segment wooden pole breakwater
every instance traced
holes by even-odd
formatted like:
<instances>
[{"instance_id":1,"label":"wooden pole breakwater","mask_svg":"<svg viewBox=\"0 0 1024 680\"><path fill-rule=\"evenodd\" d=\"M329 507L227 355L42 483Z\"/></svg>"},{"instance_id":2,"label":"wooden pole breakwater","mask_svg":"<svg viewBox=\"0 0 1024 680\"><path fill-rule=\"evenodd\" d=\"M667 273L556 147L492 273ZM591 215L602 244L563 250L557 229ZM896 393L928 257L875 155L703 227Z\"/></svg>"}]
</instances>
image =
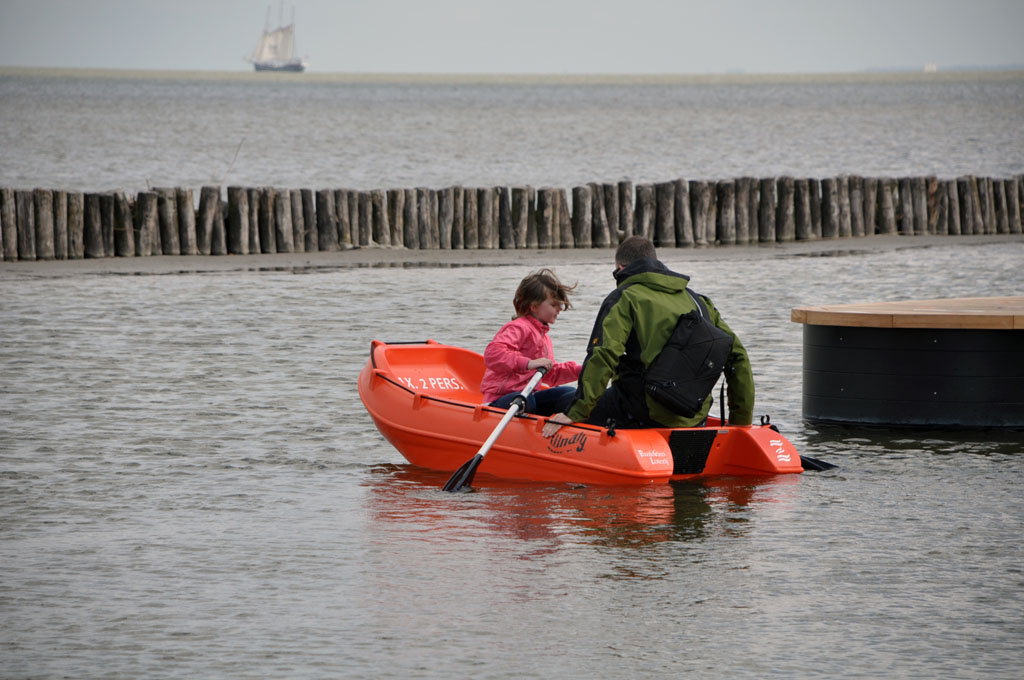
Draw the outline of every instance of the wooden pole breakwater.
<instances>
[{"instance_id":1,"label":"wooden pole breakwater","mask_svg":"<svg viewBox=\"0 0 1024 680\"><path fill-rule=\"evenodd\" d=\"M772 244L781 242L864 237L876 234L929 235L1024 234L1024 175L1002 178L966 176L943 179L935 176L883 178L844 176L820 178L781 177L692 180L681 178L656 183L596 182L566 188L529 186L414 188L360 190L345 188L295 189L270 187L204 186L197 190L182 187L161 187L131 195L122 191L82 192L40 188L30 190L0 187L0 261L175 255L263 254L344 250L360 247L396 247L410 249L505 249L608 248L634 233L651 238L657 246L674 248Z\"/></svg>"}]
</instances>

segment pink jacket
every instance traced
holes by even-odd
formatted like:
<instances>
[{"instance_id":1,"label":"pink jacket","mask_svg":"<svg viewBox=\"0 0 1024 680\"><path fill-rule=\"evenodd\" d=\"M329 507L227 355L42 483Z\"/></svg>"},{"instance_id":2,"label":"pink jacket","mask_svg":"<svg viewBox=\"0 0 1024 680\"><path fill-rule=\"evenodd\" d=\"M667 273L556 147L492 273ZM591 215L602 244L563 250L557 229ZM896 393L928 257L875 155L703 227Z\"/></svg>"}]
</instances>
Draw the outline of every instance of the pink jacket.
<instances>
[{"instance_id":1,"label":"pink jacket","mask_svg":"<svg viewBox=\"0 0 1024 680\"><path fill-rule=\"evenodd\" d=\"M518 391L525 387L535 371L527 369L528 362L534 358L545 357L553 360L553 346L548 334L549 326L528 315L516 318L502 326L483 352L486 369L481 382L484 403L488 403L508 393ZM550 387L572 382L577 380L582 367L574 361L556 362L545 375L542 383Z\"/></svg>"}]
</instances>

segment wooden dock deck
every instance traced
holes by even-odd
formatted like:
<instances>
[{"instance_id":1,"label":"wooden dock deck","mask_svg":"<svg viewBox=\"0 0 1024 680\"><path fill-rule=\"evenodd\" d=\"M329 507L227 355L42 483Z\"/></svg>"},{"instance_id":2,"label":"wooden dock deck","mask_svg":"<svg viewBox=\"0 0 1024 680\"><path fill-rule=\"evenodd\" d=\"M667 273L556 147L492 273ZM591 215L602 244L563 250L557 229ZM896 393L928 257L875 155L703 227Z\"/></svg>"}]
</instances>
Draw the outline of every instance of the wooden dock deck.
<instances>
[{"instance_id":1,"label":"wooden dock deck","mask_svg":"<svg viewBox=\"0 0 1024 680\"><path fill-rule=\"evenodd\" d=\"M791 311L791 320L798 323L818 325L884 328L923 328L1024 329L1024 296L942 299L847 304L797 308Z\"/></svg>"}]
</instances>

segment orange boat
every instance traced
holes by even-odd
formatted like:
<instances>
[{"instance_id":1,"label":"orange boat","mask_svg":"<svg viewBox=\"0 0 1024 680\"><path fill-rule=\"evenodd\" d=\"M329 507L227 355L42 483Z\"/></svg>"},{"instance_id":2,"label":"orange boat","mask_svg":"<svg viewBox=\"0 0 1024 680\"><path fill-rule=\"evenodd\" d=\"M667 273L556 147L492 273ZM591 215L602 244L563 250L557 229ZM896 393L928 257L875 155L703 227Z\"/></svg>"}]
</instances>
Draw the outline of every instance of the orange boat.
<instances>
[{"instance_id":1,"label":"orange boat","mask_svg":"<svg viewBox=\"0 0 1024 680\"><path fill-rule=\"evenodd\" d=\"M801 457L791 443L770 424L746 427L722 426L717 418L709 418L707 427L662 429L616 430L582 424L564 426L555 436L545 439L541 434L546 418L526 413L511 420L479 467L479 475L506 479L603 484L649 484L716 475L758 476L804 472ZM484 359L479 353L429 340L413 343L372 342L369 360L358 376L359 395L380 432L411 464L440 471L454 471L473 457L502 420L506 410L483 405L478 387L484 372Z\"/></svg>"}]
</instances>

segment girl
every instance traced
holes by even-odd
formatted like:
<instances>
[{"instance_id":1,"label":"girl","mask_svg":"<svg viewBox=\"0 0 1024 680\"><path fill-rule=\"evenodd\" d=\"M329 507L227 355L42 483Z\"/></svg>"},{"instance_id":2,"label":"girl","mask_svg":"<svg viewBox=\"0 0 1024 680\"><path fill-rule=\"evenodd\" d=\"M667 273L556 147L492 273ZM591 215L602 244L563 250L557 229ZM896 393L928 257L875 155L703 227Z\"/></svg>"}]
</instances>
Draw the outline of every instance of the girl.
<instances>
[{"instance_id":1,"label":"girl","mask_svg":"<svg viewBox=\"0 0 1024 680\"><path fill-rule=\"evenodd\" d=\"M514 296L515 317L500 329L486 348L484 354L486 369L481 382L484 403L500 408L509 408L513 399L526 384L537 369L544 366L548 370L544 377L544 385L561 386L535 390L527 398L525 412L547 416L561 412L571 404L575 395L575 388L563 384L576 381L582 368L575 362L554 362L552 342L548 334L549 326L554 323L561 311L571 308L567 295L576 287L563 285L551 270L546 268L523 278Z\"/></svg>"}]
</instances>

